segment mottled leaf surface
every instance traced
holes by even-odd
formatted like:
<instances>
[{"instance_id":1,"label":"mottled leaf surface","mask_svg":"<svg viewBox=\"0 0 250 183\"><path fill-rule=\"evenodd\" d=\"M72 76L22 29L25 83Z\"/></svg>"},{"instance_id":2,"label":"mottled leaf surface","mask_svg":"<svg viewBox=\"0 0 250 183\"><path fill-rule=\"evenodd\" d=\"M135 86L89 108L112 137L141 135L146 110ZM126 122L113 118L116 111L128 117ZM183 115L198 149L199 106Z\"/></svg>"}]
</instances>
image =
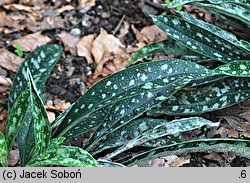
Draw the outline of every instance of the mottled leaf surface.
<instances>
[{"instance_id":1,"label":"mottled leaf surface","mask_svg":"<svg viewBox=\"0 0 250 183\"><path fill-rule=\"evenodd\" d=\"M167 100L149 111L148 110L148 115L153 115L153 116L162 114L171 115L182 115L199 114L225 108L231 106L249 98L250 96L250 84L249 86L250 78L227 78L217 81L207 86L196 88L184 90L179 91Z\"/></svg>"},{"instance_id":2,"label":"mottled leaf surface","mask_svg":"<svg viewBox=\"0 0 250 183\"><path fill-rule=\"evenodd\" d=\"M206 9L207 10L209 10L220 13L239 20L249 26L250 24L250 12L249 8L236 4L229 3L219 4L218 5L206 3L194 3L192 4Z\"/></svg>"},{"instance_id":3,"label":"mottled leaf surface","mask_svg":"<svg viewBox=\"0 0 250 183\"><path fill-rule=\"evenodd\" d=\"M190 23L194 24L197 26L210 32L210 34L214 34L215 35L225 40L223 41L229 42L234 45L236 46L244 52L245 53L241 56L245 56L244 54L249 52L250 50L250 43L244 40L238 40L235 35L216 26L203 21L192 17L191 14L190 14L186 12L178 11L179 14L182 15L183 18ZM199 37L203 37L199 34L198 33L196 34L201 36ZM219 43L217 40L216 42L219 44ZM205 40L205 37L204 38Z\"/></svg>"},{"instance_id":4,"label":"mottled leaf surface","mask_svg":"<svg viewBox=\"0 0 250 183\"><path fill-rule=\"evenodd\" d=\"M205 125L210 126L218 126L218 123L214 123L208 120L202 118L197 117L193 117L189 118L185 118L174 120L169 122L165 120L161 119L152 119L146 118L133 121L129 124L124 126L106 138L100 145L102 148L122 146L110 154L105 157L108 159L110 159L119 154L127 150L151 140L153 140L164 136L182 132L189 131L194 129L199 128ZM133 138L130 141L129 138Z\"/></svg>"},{"instance_id":5,"label":"mottled leaf surface","mask_svg":"<svg viewBox=\"0 0 250 183\"><path fill-rule=\"evenodd\" d=\"M199 65L195 63L179 60L173 59L169 59L165 61L161 61L146 63L154 66L152 67L148 67L152 72L143 72L152 79L141 83L141 73L136 72L134 79L131 80L133 84L140 82L141 84L132 90L134 92L131 96L129 90L126 91L127 95L127 99L121 100L114 104L100 126L93 134L87 145L87 151L99 140L103 138L108 134L114 131L142 114L154 106L162 102L168 98L172 95L179 89L183 87L194 78L196 79L201 78L208 76L214 75L214 73ZM139 64L136 68L141 68ZM163 63L159 65L155 65L155 64Z\"/></svg>"},{"instance_id":6,"label":"mottled leaf surface","mask_svg":"<svg viewBox=\"0 0 250 183\"><path fill-rule=\"evenodd\" d=\"M12 145L17 134L24 122L24 118L29 105L30 95L29 90L24 90L19 96L14 104L10 114L9 114L6 131L7 143L9 153L11 151Z\"/></svg>"},{"instance_id":7,"label":"mottled leaf surface","mask_svg":"<svg viewBox=\"0 0 250 183\"><path fill-rule=\"evenodd\" d=\"M41 94L47 79L53 69L55 65L59 59L62 52L62 47L58 45L52 45L46 45L39 47L29 54L26 58L24 62L23 62L15 76L11 90L9 96L8 106L9 112L17 98L28 86L25 75L26 75L27 69L28 68L29 68L34 79L36 86L37 86L38 94Z\"/></svg>"},{"instance_id":8,"label":"mottled leaf surface","mask_svg":"<svg viewBox=\"0 0 250 183\"><path fill-rule=\"evenodd\" d=\"M250 77L250 60L236 60L238 61L234 61L216 68L215 71L215 72L219 74L223 74L231 76L240 77Z\"/></svg>"},{"instance_id":9,"label":"mottled leaf surface","mask_svg":"<svg viewBox=\"0 0 250 183\"><path fill-rule=\"evenodd\" d=\"M133 53L129 59L127 66L128 65L133 65L139 59L151 53L160 52L162 52L166 54L167 55L173 55L177 56L184 55L186 52L187 54L187 49L183 46L179 44L174 40L170 38L167 38L169 39L163 41L154 43L147 45Z\"/></svg>"},{"instance_id":10,"label":"mottled leaf surface","mask_svg":"<svg viewBox=\"0 0 250 183\"><path fill-rule=\"evenodd\" d=\"M56 130L54 136L65 136L67 139L85 132L101 124L106 128L110 120L113 126L114 123L119 126L126 123L129 118L130 121L156 104L163 101L165 99L170 96L185 84L193 78L200 78L212 75L215 73L199 65L194 63L176 59L168 59L166 60L158 61L140 64L119 72L108 77L96 84L90 89L78 100L77 100ZM101 115L96 111L106 109L108 105L109 114L105 113L106 117L101 116L101 118L95 115ZM93 123L81 119L91 116Z\"/></svg>"},{"instance_id":11,"label":"mottled leaf surface","mask_svg":"<svg viewBox=\"0 0 250 183\"><path fill-rule=\"evenodd\" d=\"M225 153L228 152L232 152L237 155L242 157L249 158L250 158L250 144L249 140L235 139L225 138L214 138L210 139L200 139L187 141L160 147L154 148L148 151L141 153L140 153L125 161L121 162L122 163L127 166L131 166L147 160L153 159L159 157L175 154L175 155L179 155L187 153L196 152L203 152L212 151Z\"/></svg>"},{"instance_id":12,"label":"mottled leaf surface","mask_svg":"<svg viewBox=\"0 0 250 183\"><path fill-rule=\"evenodd\" d=\"M99 165L97 161L86 151L82 149L77 147L60 145L63 139L59 139L59 142L55 142L58 140L53 139L51 144L47 149L47 150L30 161L27 166L37 166L52 165L63 166L76 167L74 166L81 167L98 167Z\"/></svg>"},{"instance_id":13,"label":"mottled leaf surface","mask_svg":"<svg viewBox=\"0 0 250 183\"><path fill-rule=\"evenodd\" d=\"M8 154L7 145L4 134L0 131L0 164L5 167L8 166Z\"/></svg>"},{"instance_id":14,"label":"mottled leaf surface","mask_svg":"<svg viewBox=\"0 0 250 183\"><path fill-rule=\"evenodd\" d=\"M40 153L44 152L48 145L50 140L51 132L51 127L48 118L46 110L44 107L44 105L39 95L38 94L35 83L34 82L30 72L28 71L29 86L30 92L31 100L30 104L33 110L33 117L35 134L36 148L36 153L40 154Z\"/></svg>"},{"instance_id":15,"label":"mottled leaf surface","mask_svg":"<svg viewBox=\"0 0 250 183\"><path fill-rule=\"evenodd\" d=\"M174 0L170 3L165 5L167 5L170 8L172 8L186 4L194 2L209 2L215 4L231 3L242 4L240 5L249 4L249 0Z\"/></svg>"},{"instance_id":16,"label":"mottled leaf surface","mask_svg":"<svg viewBox=\"0 0 250 183\"><path fill-rule=\"evenodd\" d=\"M242 59L242 60L250 58L249 52L243 48L235 45L228 41L214 34L210 31L197 25L181 19L177 17L173 16L152 16L153 20L157 26L168 34L172 38L180 42L191 50L198 53L213 59L221 61L227 63L232 61L236 59Z\"/></svg>"}]
</instances>

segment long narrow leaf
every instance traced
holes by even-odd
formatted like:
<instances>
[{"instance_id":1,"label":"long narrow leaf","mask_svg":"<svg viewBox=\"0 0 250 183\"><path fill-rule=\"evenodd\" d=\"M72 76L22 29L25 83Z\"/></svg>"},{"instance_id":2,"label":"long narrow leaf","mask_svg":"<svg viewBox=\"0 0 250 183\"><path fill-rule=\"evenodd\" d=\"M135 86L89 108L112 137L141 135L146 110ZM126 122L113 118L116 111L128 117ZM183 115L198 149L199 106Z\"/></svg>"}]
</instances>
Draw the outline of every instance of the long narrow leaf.
<instances>
[{"instance_id":1,"label":"long narrow leaf","mask_svg":"<svg viewBox=\"0 0 250 183\"><path fill-rule=\"evenodd\" d=\"M212 4L204 3L194 3L192 4L206 9L207 10L209 10L217 12L239 20L249 26L250 26L250 12L249 8L246 8L242 6L241 5L228 3L216 5Z\"/></svg>"},{"instance_id":2,"label":"long narrow leaf","mask_svg":"<svg viewBox=\"0 0 250 183\"><path fill-rule=\"evenodd\" d=\"M101 125L94 133L86 146L88 150L98 141L105 137L107 134L111 133L122 126L129 122L156 105L162 102L168 98L172 95L178 90L183 87L189 82L193 79L204 78L202 77L214 75L210 71L203 67L197 64L190 62L183 61L174 59L169 59L165 61L159 61L165 63L161 67L154 69L159 72L151 72L145 75L151 75L155 78L150 81L144 83L138 87L134 91L137 95L132 96L129 98L115 103ZM166 67L167 72L162 72L162 68ZM126 96L129 96L128 91ZM140 65L136 66L140 68Z\"/></svg>"},{"instance_id":3,"label":"long narrow leaf","mask_svg":"<svg viewBox=\"0 0 250 183\"><path fill-rule=\"evenodd\" d=\"M218 126L219 123L214 123L208 120L202 118L196 117L189 118L184 118L175 120L168 122L166 120L158 119L140 119L133 122L121 128L114 133L109 136L101 143L103 148L111 147L116 145L122 146L110 154L106 156L106 159L110 159L125 151L134 147L142 144L148 141L156 139L167 135L171 135L177 133L188 131L207 125L208 127L213 126ZM131 141L127 139L132 138Z\"/></svg>"},{"instance_id":4,"label":"long narrow leaf","mask_svg":"<svg viewBox=\"0 0 250 183\"><path fill-rule=\"evenodd\" d=\"M65 166L74 167L72 166L87 167L98 167L99 165L97 161L86 151L82 149L77 147L60 145L60 144L64 139L62 138L58 139L59 141L56 139L52 139L52 141L47 150L30 161L27 166L39 166L50 165Z\"/></svg>"},{"instance_id":5,"label":"long narrow leaf","mask_svg":"<svg viewBox=\"0 0 250 183\"><path fill-rule=\"evenodd\" d=\"M152 115L154 116L162 114L171 115L184 115L199 114L225 108L231 106L240 102L250 97L250 84L249 86L250 78L227 78L216 82L210 85L199 88L190 89L179 91L175 94L168 100L167 100L148 112L148 115Z\"/></svg>"},{"instance_id":6,"label":"long narrow leaf","mask_svg":"<svg viewBox=\"0 0 250 183\"><path fill-rule=\"evenodd\" d=\"M183 46L179 44L174 40L170 38L167 38L169 39L159 42L158 42L151 44L145 46L132 54L129 60L127 65L133 65L139 59L151 53L160 52L162 52L168 55L173 55L177 56L184 55L186 52L187 54L187 49Z\"/></svg>"},{"instance_id":7,"label":"long narrow leaf","mask_svg":"<svg viewBox=\"0 0 250 183\"><path fill-rule=\"evenodd\" d=\"M237 155L242 157L249 158L250 158L250 144L249 140L235 139L225 138L227 139L219 138L214 138L210 139L204 139L192 140L188 141L160 147L151 149L151 150L141 153L123 162L121 162L127 166L131 166L138 163L155 158L163 156L172 155L170 154L180 155L185 153L196 152L205 152L210 151L221 152L225 153L232 152Z\"/></svg>"},{"instance_id":8,"label":"long narrow leaf","mask_svg":"<svg viewBox=\"0 0 250 183\"><path fill-rule=\"evenodd\" d=\"M12 145L16 136L24 122L24 118L27 110L28 110L29 102L28 102L30 99L29 90L26 90L20 94L15 103L13 106L12 110L8 117L8 119L6 131L7 140L8 152L10 152Z\"/></svg>"},{"instance_id":9,"label":"long narrow leaf","mask_svg":"<svg viewBox=\"0 0 250 183\"><path fill-rule=\"evenodd\" d=\"M29 84L31 99L31 106L33 110L34 129L35 131L36 151L36 153L40 154L45 151L45 150L49 144L51 133L51 127L48 118L46 110L44 107L44 105L39 95L38 94L35 84L31 75L30 71L28 69L28 74Z\"/></svg>"},{"instance_id":10,"label":"long narrow leaf","mask_svg":"<svg viewBox=\"0 0 250 183\"><path fill-rule=\"evenodd\" d=\"M9 96L8 106L9 112L10 112L13 105L17 98L28 86L25 75L26 75L27 68L29 68L36 84L38 88L37 89L39 94L41 94L47 79L53 69L55 65L59 59L62 52L62 47L58 45L45 45L40 47L39 47L29 54L26 58L24 62L23 62L15 76L11 90Z\"/></svg>"},{"instance_id":11,"label":"long narrow leaf","mask_svg":"<svg viewBox=\"0 0 250 183\"><path fill-rule=\"evenodd\" d=\"M223 74L231 76L240 77L250 77L250 60L236 60L238 61L231 62L227 64L222 65L222 66L216 68L215 71L216 72L219 74Z\"/></svg>"},{"instance_id":12,"label":"long narrow leaf","mask_svg":"<svg viewBox=\"0 0 250 183\"><path fill-rule=\"evenodd\" d=\"M236 46L244 52L248 53L250 50L250 43L246 41L242 40L239 41L236 37L235 35L220 28L212 24L207 23L203 21L193 18L190 14L186 12L178 11L179 14L182 15L185 20L197 26L210 32L210 34L214 34L217 37L224 39L224 41L229 42L234 45ZM199 34L198 33L196 34L201 36L199 37L203 37ZM216 42L220 43L217 41L216 41ZM204 38L205 40L205 37Z\"/></svg>"},{"instance_id":13,"label":"long narrow leaf","mask_svg":"<svg viewBox=\"0 0 250 183\"><path fill-rule=\"evenodd\" d=\"M5 167L9 166L8 165L8 154L7 145L4 134L0 131L0 164Z\"/></svg>"},{"instance_id":14,"label":"long narrow leaf","mask_svg":"<svg viewBox=\"0 0 250 183\"><path fill-rule=\"evenodd\" d=\"M237 4L244 5L249 4L249 0L174 0L170 3L165 5L167 5L170 8L172 8L186 4L194 2L209 2L215 4L231 3L235 3Z\"/></svg>"},{"instance_id":15,"label":"long narrow leaf","mask_svg":"<svg viewBox=\"0 0 250 183\"><path fill-rule=\"evenodd\" d=\"M244 49L244 48L237 46L233 44L227 40L215 35L210 31L204 28L202 28L198 25L185 21L177 17L173 16L166 16L168 17L160 16L152 16L153 19L156 25L174 39L180 42L187 47L197 53L202 54L206 56L226 63L232 61L236 59L246 59L250 58L249 52ZM213 30L216 31L218 30Z\"/></svg>"},{"instance_id":16,"label":"long narrow leaf","mask_svg":"<svg viewBox=\"0 0 250 183\"><path fill-rule=\"evenodd\" d=\"M116 114L111 113L103 120L103 125L107 124L109 118L120 123L126 123L126 121L121 118L129 118L129 114L131 120L156 104L162 102L165 98L170 96L190 80L194 78L200 78L213 75L215 73L199 65L194 63L176 59L170 59L166 60L140 64L119 72L111 76L104 79L95 85L90 89L78 100L75 103L56 130L54 136L65 136L67 139L88 131L94 127L99 126L102 122L103 118L98 118L99 113L98 110L103 110L108 106L112 107L113 111L108 109L108 110ZM93 118L93 122L85 121L84 119L91 116ZM114 102L116 106L111 106ZM117 106L118 110L114 110ZM128 115L124 115L127 113L128 111Z\"/></svg>"}]
</instances>

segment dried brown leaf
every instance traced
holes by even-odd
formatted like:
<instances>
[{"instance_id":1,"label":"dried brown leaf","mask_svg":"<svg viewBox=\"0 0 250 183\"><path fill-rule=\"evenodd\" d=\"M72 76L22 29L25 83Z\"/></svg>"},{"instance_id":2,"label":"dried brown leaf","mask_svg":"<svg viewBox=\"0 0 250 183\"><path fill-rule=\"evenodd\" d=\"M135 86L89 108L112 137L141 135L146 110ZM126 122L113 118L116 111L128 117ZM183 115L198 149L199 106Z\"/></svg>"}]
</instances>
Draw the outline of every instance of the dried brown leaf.
<instances>
[{"instance_id":1,"label":"dried brown leaf","mask_svg":"<svg viewBox=\"0 0 250 183\"><path fill-rule=\"evenodd\" d=\"M96 4L96 0L78 0L79 8L81 9L85 9L83 10L87 11L93 6Z\"/></svg>"},{"instance_id":2,"label":"dried brown leaf","mask_svg":"<svg viewBox=\"0 0 250 183\"><path fill-rule=\"evenodd\" d=\"M12 82L10 78L6 78L5 76L0 76L0 85L4 86L9 87L12 85Z\"/></svg>"},{"instance_id":3,"label":"dried brown leaf","mask_svg":"<svg viewBox=\"0 0 250 183\"><path fill-rule=\"evenodd\" d=\"M11 150L9 155L8 160L9 166L13 166L17 165L17 164L19 160L19 150L17 149L13 150Z\"/></svg>"},{"instance_id":4,"label":"dried brown leaf","mask_svg":"<svg viewBox=\"0 0 250 183\"><path fill-rule=\"evenodd\" d=\"M27 26L23 25L20 25L17 23L21 21L26 18L25 17L20 15L7 15L5 11L0 11L0 32L5 32L3 33L7 34L21 30L22 30Z\"/></svg>"},{"instance_id":5,"label":"dried brown leaf","mask_svg":"<svg viewBox=\"0 0 250 183\"><path fill-rule=\"evenodd\" d=\"M0 0L0 7L4 5L10 4L16 2L18 0Z\"/></svg>"},{"instance_id":6,"label":"dried brown leaf","mask_svg":"<svg viewBox=\"0 0 250 183\"><path fill-rule=\"evenodd\" d=\"M50 111L47 112L47 113L50 124L56 119L55 113Z\"/></svg>"},{"instance_id":7,"label":"dried brown leaf","mask_svg":"<svg viewBox=\"0 0 250 183\"><path fill-rule=\"evenodd\" d=\"M8 70L10 70L14 72L16 72L21 64L24 60L24 59L19 57L11 52L8 52L10 51L4 49L0 49L0 66Z\"/></svg>"},{"instance_id":8,"label":"dried brown leaf","mask_svg":"<svg viewBox=\"0 0 250 183\"><path fill-rule=\"evenodd\" d=\"M8 10L13 11L21 11L32 12L33 11L33 7L20 4L11 4L7 5L4 5L3 7Z\"/></svg>"},{"instance_id":9,"label":"dried brown leaf","mask_svg":"<svg viewBox=\"0 0 250 183\"><path fill-rule=\"evenodd\" d=\"M55 13L57 14L55 15L60 15L62 13L66 11L70 11L75 9L75 7L71 5L68 5L64 6L58 9L56 9Z\"/></svg>"},{"instance_id":10,"label":"dried brown leaf","mask_svg":"<svg viewBox=\"0 0 250 183\"><path fill-rule=\"evenodd\" d=\"M58 35L61 39L64 45L65 51L69 51L73 54L76 54L76 47L79 41L79 37L76 37L64 31L62 32Z\"/></svg>"},{"instance_id":11,"label":"dried brown leaf","mask_svg":"<svg viewBox=\"0 0 250 183\"><path fill-rule=\"evenodd\" d=\"M89 64L92 64L93 63L93 59L91 54L91 50L93 46L93 42L95 37L94 34L90 34L92 35L84 36L84 37L80 39L79 43L77 45L77 52L78 56L85 57L86 57L87 60Z\"/></svg>"},{"instance_id":12,"label":"dried brown leaf","mask_svg":"<svg viewBox=\"0 0 250 183\"><path fill-rule=\"evenodd\" d=\"M7 118L8 113L6 109L2 110L4 111L0 111L0 131L4 133L5 133L5 130L6 128L5 129Z\"/></svg>"},{"instance_id":13,"label":"dried brown leaf","mask_svg":"<svg viewBox=\"0 0 250 183\"><path fill-rule=\"evenodd\" d=\"M32 51L39 46L46 44L52 40L50 38L46 36L41 34L41 32L36 32L38 33L29 34L18 39L14 40L10 42L10 45L14 46L15 44L19 44L22 50L25 51Z\"/></svg>"}]
</instances>

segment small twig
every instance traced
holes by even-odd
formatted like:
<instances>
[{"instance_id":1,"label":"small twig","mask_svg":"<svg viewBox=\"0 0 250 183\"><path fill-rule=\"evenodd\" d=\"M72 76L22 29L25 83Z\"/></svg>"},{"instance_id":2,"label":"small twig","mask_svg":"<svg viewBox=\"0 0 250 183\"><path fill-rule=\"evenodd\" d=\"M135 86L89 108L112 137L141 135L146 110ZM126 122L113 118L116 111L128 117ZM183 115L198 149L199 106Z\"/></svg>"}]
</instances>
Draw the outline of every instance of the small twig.
<instances>
[{"instance_id":1,"label":"small twig","mask_svg":"<svg viewBox=\"0 0 250 183\"><path fill-rule=\"evenodd\" d=\"M117 31L118 31L122 24L125 18L125 15L123 15L120 21L116 27L112 34L115 35Z\"/></svg>"}]
</instances>

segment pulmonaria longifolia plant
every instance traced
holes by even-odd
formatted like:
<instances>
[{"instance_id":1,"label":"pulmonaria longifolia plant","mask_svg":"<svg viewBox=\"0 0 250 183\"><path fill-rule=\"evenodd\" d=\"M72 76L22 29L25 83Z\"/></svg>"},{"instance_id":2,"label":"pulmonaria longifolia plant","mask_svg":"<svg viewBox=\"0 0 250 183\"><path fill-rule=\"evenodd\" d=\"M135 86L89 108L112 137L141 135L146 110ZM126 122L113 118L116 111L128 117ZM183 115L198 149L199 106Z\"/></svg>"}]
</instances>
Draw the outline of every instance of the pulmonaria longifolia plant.
<instances>
[{"instance_id":1,"label":"pulmonaria longifolia plant","mask_svg":"<svg viewBox=\"0 0 250 183\"><path fill-rule=\"evenodd\" d=\"M6 137L0 132L0 161L3 167L8 165L7 158L15 138L18 142L20 157L20 166L26 166L58 165L63 166L130 166L150 159L175 153L210 151L224 152L231 151L240 156L250 158L250 141L246 139L220 138L211 138L187 140L181 137L180 132L188 131L206 126L215 127L220 124L200 117L188 117L228 107L250 98L250 51L250 43L244 40L238 40L233 34L200 20L195 19L189 13L178 11L180 16L152 16L156 25L168 34L168 40L148 45L133 54L128 63L129 67L108 77L97 83L76 101L50 125L48 119L41 96L46 80L60 56L62 48L56 45L46 45L38 48L29 54L15 76L9 97L9 113ZM250 4L245 0L212 0L208 1L188 0L176 1L166 5L172 8L188 4L202 7L207 10L238 26L244 26L247 34L250 29ZM158 50L168 55L174 55L179 59L175 58L138 64L132 66L138 59ZM77 136L82 135L91 131L92 135L81 148L63 145L67 141ZM175 117L175 120L169 121L154 116L169 115ZM165 137L169 135L173 135L171 139Z\"/></svg>"}]
</instances>

